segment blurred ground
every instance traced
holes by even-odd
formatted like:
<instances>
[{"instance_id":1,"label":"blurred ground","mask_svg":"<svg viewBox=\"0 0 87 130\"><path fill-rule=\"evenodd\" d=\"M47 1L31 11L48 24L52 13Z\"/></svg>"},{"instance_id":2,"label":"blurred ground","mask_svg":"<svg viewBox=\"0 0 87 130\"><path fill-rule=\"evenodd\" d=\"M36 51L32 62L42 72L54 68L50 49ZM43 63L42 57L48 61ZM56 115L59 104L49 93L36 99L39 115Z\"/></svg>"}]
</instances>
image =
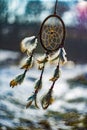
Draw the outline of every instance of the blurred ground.
<instances>
[{"instance_id":1,"label":"blurred ground","mask_svg":"<svg viewBox=\"0 0 87 130\"><path fill-rule=\"evenodd\" d=\"M38 104L40 108L39 109L35 108L33 103L30 108L26 109L27 98L32 94L35 81L36 80L37 80L40 75L40 71L39 71L36 66L29 70L24 81L21 85L14 88L11 88L9 85L10 81L16 76L21 73L23 72L20 68L20 62L18 63L20 55L21 54L10 51L4 51L0 50L0 56L5 56L2 58L0 58L0 76L1 74L0 81L0 130L87 130L87 64L82 65L78 64L74 64L73 62L69 62L64 66L61 67L61 75L58 81L56 82L55 87L53 91L53 98L55 99L52 105L49 106L47 110L43 110L40 103L43 95L47 92L51 84L52 83L48 80L53 74L53 72L55 68L55 64L47 65L46 66L45 71L43 77L43 85L42 89L38 94Z\"/></svg>"}]
</instances>

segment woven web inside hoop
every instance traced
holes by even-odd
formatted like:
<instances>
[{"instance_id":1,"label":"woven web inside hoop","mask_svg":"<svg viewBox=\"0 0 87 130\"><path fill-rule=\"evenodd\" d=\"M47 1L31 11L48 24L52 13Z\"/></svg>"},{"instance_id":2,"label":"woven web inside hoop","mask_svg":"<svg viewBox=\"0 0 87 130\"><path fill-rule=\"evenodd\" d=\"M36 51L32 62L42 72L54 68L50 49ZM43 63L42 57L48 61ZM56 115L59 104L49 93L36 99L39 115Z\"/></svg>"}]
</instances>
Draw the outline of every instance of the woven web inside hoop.
<instances>
[{"instance_id":1,"label":"woven web inside hoop","mask_svg":"<svg viewBox=\"0 0 87 130\"><path fill-rule=\"evenodd\" d=\"M46 50L53 51L57 50L62 43L64 36L64 26L62 21L58 17L52 16L48 18L44 21L44 22L41 29L41 38L42 44Z\"/></svg>"}]
</instances>

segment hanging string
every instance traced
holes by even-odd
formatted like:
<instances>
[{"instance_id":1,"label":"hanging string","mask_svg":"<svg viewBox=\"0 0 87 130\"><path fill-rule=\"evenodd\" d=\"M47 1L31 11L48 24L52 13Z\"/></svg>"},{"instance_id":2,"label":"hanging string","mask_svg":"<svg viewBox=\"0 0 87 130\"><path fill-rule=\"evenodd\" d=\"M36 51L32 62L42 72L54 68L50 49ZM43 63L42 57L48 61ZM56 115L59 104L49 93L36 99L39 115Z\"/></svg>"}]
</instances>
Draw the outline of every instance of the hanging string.
<instances>
[{"instance_id":1,"label":"hanging string","mask_svg":"<svg viewBox=\"0 0 87 130\"><path fill-rule=\"evenodd\" d=\"M57 11L57 6L58 0L56 0L55 4L54 13L55 15Z\"/></svg>"}]
</instances>

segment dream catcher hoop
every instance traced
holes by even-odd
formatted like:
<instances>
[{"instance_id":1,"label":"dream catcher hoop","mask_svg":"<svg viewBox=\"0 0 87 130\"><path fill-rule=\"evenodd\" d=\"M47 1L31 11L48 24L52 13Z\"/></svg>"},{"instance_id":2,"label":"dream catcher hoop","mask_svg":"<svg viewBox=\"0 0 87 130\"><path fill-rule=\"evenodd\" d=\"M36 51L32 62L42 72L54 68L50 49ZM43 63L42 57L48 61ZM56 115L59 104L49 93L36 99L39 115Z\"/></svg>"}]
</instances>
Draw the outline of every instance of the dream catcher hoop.
<instances>
[{"instance_id":1,"label":"dream catcher hoop","mask_svg":"<svg viewBox=\"0 0 87 130\"><path fill-rule=\"evenodd\" d=\"M65 26L63 21L58 15L54 14L55 15L51 15L46 18L43 22L41 26L40 33L40 40L42 45L44 49L48 51L50 53L56 51L60 48L63 47L65 38Z\"/></svg>"},{"instance_id":2,"label":"dream catcher hoop","mask_svg":"<svg viewBox=\"0 0 87 130\"><path fill-rule=\"evenodd\" d=\"M25 70L24 71L23 73L19 75L10 82L10 86L14 87L15 86L22 83L28 71L33 65L33 55L35 50L37 46L38 40L38 38L42 46L45 50L45 52L46 52L44 56L38 59L37 60L38 65L38 69L42 71L41 72L40 76L36 82L34 87L34 91L32 95L28 98L28 102L26 106L26 108L27 108L32 105L33 101L34 102L36 107L39 108L37 102L37 97L38 93L42 87L42 80L45 67L45 64L50 61L52 62L56 60L57 60L57 65L54 71L54 72L53 76L49 79L52 83L51 87L50 88L46 94L45 94L41 100L41 104L43 109L47 109L49 105L51 105L53 101L53 97L52 94L54 86L56 81L60 76L60 64L65 62L66 60L66 54L64 49L65 31L65 26L63 21L60 16L59 17L56 13L57 5L57 0L56 0L54 12L54 14L50 15L47 17L45 19L42 23L40 29L39 35L37 36L28 37L22 40L21 45L21 51L26 53L28 58L27 59L23 66L20 68Z\"/></svg>"}]
</instances>

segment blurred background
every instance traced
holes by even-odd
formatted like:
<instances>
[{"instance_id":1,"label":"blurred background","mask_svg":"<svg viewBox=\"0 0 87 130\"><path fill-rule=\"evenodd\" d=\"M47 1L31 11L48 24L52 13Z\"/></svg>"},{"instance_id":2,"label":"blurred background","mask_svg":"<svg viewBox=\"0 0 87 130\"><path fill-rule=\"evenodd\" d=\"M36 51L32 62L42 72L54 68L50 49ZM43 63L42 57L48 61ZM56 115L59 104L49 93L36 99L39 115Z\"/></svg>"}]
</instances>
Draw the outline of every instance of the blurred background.
<instances>
[{"instance_id":1,"label":"blurred background","mask_svg":"<svg viewBox=\"0 0 87 130\"><path fill-rule=\"evenodd\" d=\"M58 0L57 14L60 15L64 22L66 27L66 31L65 48L67 55L68 61L66 65L61 67L61 77L56 83L53 95L56 101L45 111L41 109L39 110L35 109L34 106L28 109L25 108L26 100L32 92L33 90L34 81L39 77L40 73L36 67L30 70L23 84L13 89L9 87L9 82L17 75L23 71L19 69L22 61L23 56L20 51L20 43L23 38L35 35L38 33L42 22L48 15L53 14L54 10L55 0L0 0L0 76L1 74L0 81L0 130L87 130L87 0ZM47 66L44 74L43 81L43 89L39 96L46 92L51 84L49 81L50 76L52 75L55 68L55 64ZM37 54L41 55L44 51L39 42L36 52Z\"/></svg>"},{"instance_id":2,"label":"blurred background","mask_svg":"<svg viewBox=\"0 0 87 130\"><path fill-rule=\"evenodd\" d=\"M49 15L53 13L54 9L54 4L55 0L32 0L23 0L21 3L21 0L0 0L0 49L7 49L9 50L20 51L20 43L23 38L29 36L36 35L38 32L40 28L41 22ZM68 56L68 57L70 60L74 60L76 62L81 62L79 63L86 62L87 60L87 53L86 55L87 45L86 41L87 39L87 2L83 0L59 0L57 12L57 14L61 16L66 26L66 32L67 30L65 46ZM43 51L39 48L38 47L38 51L42 52Z\"/></svg>"}]
</instances>

